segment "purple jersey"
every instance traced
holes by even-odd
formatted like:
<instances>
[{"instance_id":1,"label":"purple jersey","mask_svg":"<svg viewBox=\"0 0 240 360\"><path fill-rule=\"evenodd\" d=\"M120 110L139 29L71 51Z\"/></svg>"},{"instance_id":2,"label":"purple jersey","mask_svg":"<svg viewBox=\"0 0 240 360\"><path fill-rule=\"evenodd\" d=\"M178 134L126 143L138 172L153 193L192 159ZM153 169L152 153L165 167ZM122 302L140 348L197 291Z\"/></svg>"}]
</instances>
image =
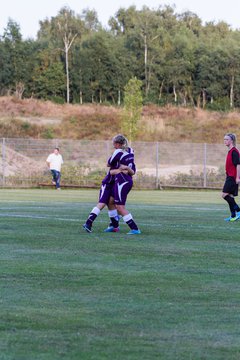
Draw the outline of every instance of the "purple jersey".
<instances>
[{"instance_id":1,"label":"purple jersey","mask_svg":"<svg viewBox=\"0 0 240 360\"><path fill-rule=\"evenodd\" d=\"M109 170L116 169L119 167L119 161L121 157L123 154L123 150L121 149L116 149L113 153L111 157L108 160L109 171L105 177L102 182L103 186L105 184L113 184L115 180L115 175L111 175Z\"/></svg>"},{"instance_id":2,"label":"purple jersey","mask_svg":"<svg viewBox=\"0 0 240 360\"><path fill-rule=\"evenodd\" d=\"M133 183L132 176L128 174L120 173L116 175L115 175L114 196L114 200L116 204L121 205L125 205L127 198L127 196L131 189L133 185ZM136 168L134 161L134 152L132 148L129 148L125 151L123 151L121 156L119 160L119 166L121 165L125 165L131 168L134 172L135 174Z\"/></svg>"},{"instance_id":3,"label":"purple jersey","mask_svg":"<svg viewBox=\"0 0 240 360\"><path fill-rule=\"evenodd\" d=\"M134 161L134 152L132 148L128 148L126 151L122 151L122 154L120 158L119 157L119 161L118 168L120 165L124 165L127 166L133 170L135 174L136 170L136 167ZM128 181L132 181L132 176L128 174L121 173L116 175L115 176L115 181L122 182Z\"/></svg>"},{"instance_id":4,"label":"purple jersey","mask_svg":"<svg viewBox=\"0 0 240 360\"><path fill-rule=\"evenodd\" d=\"M108 163L108 164L111 168L112 169L118 169L121 164L124 165L128 166L133 169L134 173L135 171L134 156L134 152L132 148L127 148L126 150L118 149L114 151L113 155L109 158Z\"/></svg>"},{"instance_id":5,"label":"purple jersey","mask_svg":"<svg viewBox=\"0 0 240 360\"><path fill-rule=\"evenodd\" d=\"M111 157L109 158L108 163L109 167L112 169L117 169L119 166L119 162L124 152L124 150L120 149L116 149L113 153Z\"/></svg>"},{"instance_id":6,"label":"purple jersey","mask_svg":"<svg viewBox=\"0 0 240 360\"><path fill-rule=\"evenodd\" d=\"M119 159L121 156L123 152L121 149L116 149L118 150L115 150L111 157L108 160L109 171L108 172L104 179L102 180L102 184L113 184L115 179L115 175L111 175L110 172L111 169L117 169L119 166Z\"/></svg>"},{"instance_id":7,"label":"purple jersey","mask_svg":"<svg viewBox=\"0 0 240 360\"><path fill-rule=\"evenodd\" d=\"M119 164L119 159L122 155L123 151L121 150L115 150L110 158L109 158L107 164L108 162L109 169L107 174L102 181L101 190L100 188L99 197L99 202L107 204L108 203L111 196L114 197L114 191L115 175L111 175L110 172L111 169L115 169L118 168Z\"/></svg>"},{"instance_id":8,"label":"purple jersey","mask_svg":"<svg viewBox=\"0 0 240 360\"><path fill-rule=\"evenodd\" d=\"M114 175L111 175L110 173L110 169L107 174L102 181L103 186L105 184L113 184L114 182Z\"/></svg>"}]
</instances>

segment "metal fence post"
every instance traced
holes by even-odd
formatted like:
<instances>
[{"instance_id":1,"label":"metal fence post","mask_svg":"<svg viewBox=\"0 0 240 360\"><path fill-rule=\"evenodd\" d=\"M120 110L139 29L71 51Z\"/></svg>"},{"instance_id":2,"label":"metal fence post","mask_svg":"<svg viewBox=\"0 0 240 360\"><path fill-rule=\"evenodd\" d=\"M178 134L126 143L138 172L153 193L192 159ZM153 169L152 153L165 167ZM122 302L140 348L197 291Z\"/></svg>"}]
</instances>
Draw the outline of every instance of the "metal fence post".
<instances>
[{"instance_id":1,"label":"metal fence post","mask_svg":"<svg viewBox=\"0 0 240 360\"><path fill-rule=\"evenodd\" d=\"M5 176L6 160L6 153L5 142L5 138L3 138L2 141L2 184L4 187L5 183Z\"/></svg>"},{"instance_id":2,"label":"metal fence post","mask_svg":"<svg viewBox=\"0 0 240 360\"><path fill-rule=\"evenodd\" d=\"M159 173L158 169L159 165L159 144L160 143L156 142L156 189L159 189Z\"/></svg>"},{"instance_id":3,"label":"metal fence post","mask_svg":"<svg viewBox=\"0 0 240 360\"><path fill-rule=\"evenodd\" d=\"M203 172L203 187L206 188L207 186L207 145L208 144L204 143L204 157Z\"/></svg>"}]
</instances>

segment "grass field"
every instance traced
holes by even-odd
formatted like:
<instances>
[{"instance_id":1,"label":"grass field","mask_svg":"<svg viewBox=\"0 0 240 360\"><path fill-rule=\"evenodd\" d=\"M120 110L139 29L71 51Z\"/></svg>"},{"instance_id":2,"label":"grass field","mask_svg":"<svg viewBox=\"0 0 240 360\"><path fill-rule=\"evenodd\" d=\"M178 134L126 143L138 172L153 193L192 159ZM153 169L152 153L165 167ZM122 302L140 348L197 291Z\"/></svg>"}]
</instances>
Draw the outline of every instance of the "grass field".
<instances>
[{"instance_id":1,"label":"grass field","mask_svg":"<svg viewBox=\"0 0 240 360\"><path fill-rule=\"evenodd\" d=\"M97 200L98 192L94 190L64 190L60 192L52 190L8 190L0 189L0 360L49 360L62 359L99 360L103 359L120 360L146 360L151 359L180 360L229 360L240 360L240 222L226 223L223 219L230 214L227 205L221 198L219 192L209 191L132 191L128 207L142 231L142 235L128 236L128 227L121 222L121 232L113 234L102 232L108 223L107 211L103 210L96 222L92 234L85 233L81 226Z\"/></svg>"}]
</instances>

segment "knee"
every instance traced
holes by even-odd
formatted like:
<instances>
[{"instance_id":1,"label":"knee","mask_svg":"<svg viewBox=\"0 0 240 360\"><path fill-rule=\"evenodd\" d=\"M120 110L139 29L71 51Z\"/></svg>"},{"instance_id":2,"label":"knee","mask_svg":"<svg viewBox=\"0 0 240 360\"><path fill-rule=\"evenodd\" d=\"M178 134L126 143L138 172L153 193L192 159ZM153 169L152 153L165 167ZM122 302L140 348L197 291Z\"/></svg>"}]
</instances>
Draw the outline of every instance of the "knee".
<instances>
[{"instance_id":1,"label":"knee","mask_svg":"<svg viewBox=\"0 0 240 360\"><path fill-rule=\"evenodd\" d=\"M104 208L106 204L102 203L98 203L97 205L97 209L98 207L100 211Z\"/></svg>"},{"instance_id":2,"label":"knee","mask_svg":"<svg viewBox=\"0 0 240 360\"><path fill-rule=\"evenodd\" d=\"M124 206L122 205L115 205L117 210L121 213L124 208Z\"/></svg>"}]
</instances>

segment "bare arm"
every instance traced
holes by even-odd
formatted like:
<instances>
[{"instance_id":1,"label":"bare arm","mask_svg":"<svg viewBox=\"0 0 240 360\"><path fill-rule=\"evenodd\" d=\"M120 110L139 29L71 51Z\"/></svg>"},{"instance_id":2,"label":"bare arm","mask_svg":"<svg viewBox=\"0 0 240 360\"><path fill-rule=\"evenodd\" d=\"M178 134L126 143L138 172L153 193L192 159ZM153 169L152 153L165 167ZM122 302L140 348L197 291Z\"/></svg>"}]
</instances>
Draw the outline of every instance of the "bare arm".
<instances>
[{"instance_id":1,"label":"bare arm","mask_svg":"<svg viewBox=\"0 0 240 360\"><path fill-rule=\"evenodd\" d=\"M128 171L126 170L122 170L119 168L117 169L111 169L110 172L111 175L116 175L120 173L128 174Z\"/></svg>"},{"instance_id":2,"label":"bare arm","mask_svg":"<svg viewBox=\"0 0 240 360\"><path fill-rule=\"evenodd\" d=\"M240 164L238 164L236 168L237 172L236 177L236 183L239 184L240 182Z\"/></svg>"},{"instance_id":3,"label":"bare arm","mask_svg":"<svg viewBox=\"0 0 240 360\"><path fill-rule=\"evenodd\" d=\"M130 174L128 175L133 176L135 174L133 170L129 167L125 165L119 165L121 166L117 169L114 169L110 170L110 174L113 175L120 174L118 173Z\"/></svg>"},{"instance_id":4,"label":"bare arm","mask_svg":"<svg viewBox=\"0 0 240 360\"><path fill-rule=\"evenodd\" d=\"M128 174L132 176L135 174L135 173L132 168L126 165L120 165L120 169L126 171L127 171Z\"/></svg>"}]
</instances>

